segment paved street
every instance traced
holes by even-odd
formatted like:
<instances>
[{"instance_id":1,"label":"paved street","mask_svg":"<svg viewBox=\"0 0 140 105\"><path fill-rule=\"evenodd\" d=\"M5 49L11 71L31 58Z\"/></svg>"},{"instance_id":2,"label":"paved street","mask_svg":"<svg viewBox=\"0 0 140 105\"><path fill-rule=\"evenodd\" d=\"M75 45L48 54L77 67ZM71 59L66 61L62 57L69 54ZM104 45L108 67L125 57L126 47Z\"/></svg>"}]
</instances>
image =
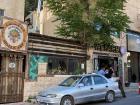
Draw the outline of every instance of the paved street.
<instances>
[{"instance_id":1,"label":"paved street","mask_svg":"<svg viewBox=\"0 0 140 105\"><path fill-rule=\"evenodd\" d=\"M116 102L111 103L107 103L103 101L89 103L85 105L140 105L140 95L139 95L135 92L127 92L127 97L125 98L118 98L114 101Z\"/></svg>"},{"instance_id":2,"label":"paved street","mask_svg":"<svg viewBox=\"0 0 140 105\"><path fill-rule=\"evenodd\" d=\"M122 98L120 97L115 100L115 102L111 103L107 103L104 101L93 102L85 104L80 104L83 105L140 105L140 95L137 94L137 92L127 92L126 95L127 93L127 97L126 98ZM24 103L14 103L10 104L0 104L3 105L36 105L38 104Z\"/></svg>"}]
</instances>

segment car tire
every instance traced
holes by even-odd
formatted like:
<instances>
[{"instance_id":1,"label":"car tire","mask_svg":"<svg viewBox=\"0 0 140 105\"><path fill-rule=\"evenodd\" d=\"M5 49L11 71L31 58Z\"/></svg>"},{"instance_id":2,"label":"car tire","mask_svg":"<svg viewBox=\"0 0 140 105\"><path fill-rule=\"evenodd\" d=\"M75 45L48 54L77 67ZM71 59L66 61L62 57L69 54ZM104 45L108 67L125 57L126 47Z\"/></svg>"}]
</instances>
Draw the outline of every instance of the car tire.
<instances>
[{"instance_id":1,"label":"car tire","mask_svg":"<svg viewBox=\"0 0 140 105\"><path fill-rule=\"evenodd\" d=\"M112 91L108 91L105 97L106 102L109 102L110 103L114 101L115 99L115 93Z\"/></svg>"},{"instance_id":2,"label":"car tire","mask_svg":"<svg viewBox=\"0 0 140 105\"><path fill-rule=\"evenodd\" d=\"M61 101L60 105L75 105L74 102L73 98L70 96L64 96Z\"/></svg>"}]
</instances>

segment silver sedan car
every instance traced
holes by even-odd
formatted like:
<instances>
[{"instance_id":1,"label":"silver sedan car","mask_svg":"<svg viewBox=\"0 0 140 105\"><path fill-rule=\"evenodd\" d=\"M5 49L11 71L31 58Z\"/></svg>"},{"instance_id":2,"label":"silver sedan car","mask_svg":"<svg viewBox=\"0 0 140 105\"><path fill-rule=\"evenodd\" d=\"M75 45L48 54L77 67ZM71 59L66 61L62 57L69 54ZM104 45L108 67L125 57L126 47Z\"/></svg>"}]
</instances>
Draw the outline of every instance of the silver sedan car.
<instances>
[{"instance_id":1,"label":"silver sedan car","mask_svg":"<svg viewBox=\"0 0 140 105\"><path fill-rule=\"evenodd\" d=\"M63 81L62 83L55 87L41 91L36 97L37 102L42 105L72 105L89 102L90 101L98 100L102 100L104 99L108 102L113 102L116 96L120 95L120 91L118 87L118 83L114 81L108 79L103 76L96 74L86 74L84 75L78 75L72 76Z\"/></svg>"}]
</instances>

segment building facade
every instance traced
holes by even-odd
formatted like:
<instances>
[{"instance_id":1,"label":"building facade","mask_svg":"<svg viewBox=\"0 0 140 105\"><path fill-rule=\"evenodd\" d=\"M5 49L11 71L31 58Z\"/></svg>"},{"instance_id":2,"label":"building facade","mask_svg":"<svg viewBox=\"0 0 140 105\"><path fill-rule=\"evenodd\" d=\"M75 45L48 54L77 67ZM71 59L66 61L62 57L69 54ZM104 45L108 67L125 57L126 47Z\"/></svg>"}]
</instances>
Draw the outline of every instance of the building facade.
<instances>
[{"instance_id":1,"label":"building facade","mask_svg":"<svg viewBox=\"0 0 140 105\"><path fill-rule=\"evenodd\" d=\"M93 48L87 50L86 47L82 46L77 42L71 40L67 40L60 38L56 38L58 37L55 33L56 27L60 22L52 22L55 18L46 6L46 2L44 2L40 15L35 11L30 15L26 18L27 21L33 23L28 26L29 33L29 37L28 46L24 44L19 45L15 44L15 46L12 46L5 41L2 36L0 39L0 62L2 66L0 68L0 78L2 82L0 82L0 102L15 102L20 101L27 100L29 96L33 96L37 94L41 90L48 87L53 86L61 82L65 78L69 76L74 74L91 73L96 71L101 68L102 64L109 65L113 67L116 77L121 77L123 82L135 82L139 81L140 75L140 63L139 65L140 58L139 47L140 41L139 34L140 36L139 23L139 12L140 14L139 8L140 0L127 0L128 2L124 5L126 6L124 11L128 14L132 22L130 25L130 29L128 29L126 33L121 33L120 35L112 36L115 42L115 47L99 45L97 45ZM13 20L12 24L15 24L17 30L20 25L19 30L22 29L21 33L24 32L24 28L27 32L25 23L20 22L24 20L24 0L0 0L0 3L4 3L0 7L0 16L7 16L13 18L5 18L8 20L2 21L5 30L7 26L6 22ZM12 39L13 43L17 42L22 43L22 41ZM10 98L5 94L9 93L10 95L15 97ZM20 88L14 88L17 84ZM8 35L2 33L0 35ZM16 36L14 32L12 36ZM28 37L25 43L27 44ZM4 30L1 28L1 32ZM6 88L3 86L7 86Z\"/></svg>"},{"instance_id":2,"label":"building facade","mask_svg":"<svg viewBox=\"0 0 140 105\"><path fill-rule=\"evenodd\" d=\"M24 21L24 4L25 0L0 0L0 103L4 103L15 102L23 101L24 87L24 81L25 65L25 60L27 52L27 43L28 39L27 26L23 21Z\"/></svg>"},{"instance_id":3,"label":"building facade","mask_svg":"<svg viewBox=\"0 0 140 105\"><path fill-rule=\"evenodd\" d=\"M138 38L139 37L140 25L140 10L139 6L140 2L139 0L127 0L127 1L124 5L124 12L126 12L130 19L131 22L133 22L129 24L129 28L126 33L123 32L121 33L117 36L112 36L112 37L116 43L115 44L116 47L119 48L119 52L109 51L105 50L101 50L102 49L98 48L89 49L88 54L89 52L90 58L87 62L87 71L88 73L93 72L100 68L101 67L101 63L106 63L113 66L114 69L116 73L116 76L120 76L121 77L123 82L138 82L140 77L140 73L138 63L139 65L139 59L135 59L138 58L139 58L139 52L138 50L130 49L128 48L131 48L131 44L138 47L139 39L135 38L135 34ZM58 22L52 22L55 18L49 10L44 2L43 9L41 12L40 19L38 22L40 33L52 36L56 36L55 33L56 26L60 23ZM137 43L133 44L128 42L132 42L132 38L133 40L135 39ZM100 48L103 48L104 49L103 46ZM88 0L91 2L93 1ZM131 36L131 37L128 36L132 35ZM121 63L121 67L120 65ZM35 15L35 12L34 13Z\"/></svg>"},{"instance_id":4,"label":"building facade","mask_svg":"<svg viewBox=\"0 0 140 105\"><path fill-rule=\"evenodd\" d=\"M37 94L40 90L57 84L59 83L65 78L71 75L76 74L81 74L86 72L86 56L87 58L86 51L86 47L81 46L79 42L52 37L48 37L44 35L43 36L43 31L42 29L42 34L29 34L29 43L27 44L28 40L27 33L27 27L25 23L23 22L24 18L24 0L14 0L12 1L1 1L2 5L0 7L0 13L2 17L1 19L0 40L0 89L1 87L0 94L0 103L18 102L21 101L26 100L30 97L28 96L33 96ZM40 22L44 23L42 18ZM37 24L33 24L34 27ZM44 27L41 24L40 27ZM37 29L37 27L34 28ZM44 30L45 32L45 27Z\"/></svg>"},{"instance_id":5,"label":"building facade","mask_svg":"<svg viewBox=\"0 0 140 105\"><path fill-rule=\"evenodd\" d=\"M25 100L27 100L29 96L33 96L35 95L41 90L45 88L49 88L50 87L58 84L67 77L71 75L80 74L86 73L86 62L87 56L86 45L85 47L80 45L80 43L76 41L53 37L40 34L36 33L29 33L28 54L28 58L27 62L28 66L28 70L26 73L24 93Z\"/></svg>"},{"instance_id":6,"label":"building facade","mask_svg":"<svg viewBox=\"0 0 140 105\"><path fill-rule=\"evenodd\" d=\"M24 21L24 5L25 7L24 3L25 5L25 0L0 0L0 16L5 16L9 17L22 21Z\"/></svg>"},{"instance_id":7,"label":"building facade","mask_svg":"<svg viewBox=\"0 0 140 105\"><path fill-rule=\"evenodd\" d=\"M124 58L127 59L127 68L128 68L127 72L128 76L127 77L129 82L139 82L140 80L140 56L139 58L140 54L139 52L140 40L139 42L140 38L139 39L140 35L140 10L139 6L140 2L139 0L127 0L127 3L125 5L125 10L128 16L129 16L132 23L130 23L129 28L126 33L126 42L127 40L126 46L127 52Z\"/></svg>"},{"instance_id":8,"label":"building facade","mask_svg":"<svg viewBox=\"0 0 140 105\"><path fill-rule=\"evenodd\" d=\"M87 49L78 49L82 51L79 52L75 47L75 50L78 55L83 52L86 52L88 55L83 55L82 59L78 57L74 57L73 54L68 56L64 55L66 54L61 54L64 56L60 56L60 50L62 53L64 49L66 53L67 53L71 54L73 51L68 48L69 50L66 51L66 47L65 47L59 44L63 42L67 45L68 44L66 41L62 41L59 36L55 35L56 26L59 25L59 21L57 22L51 22L56 19L55 18L49 10L46 5L46 2L43 3L43 8L41 11L39 16L38 16L36 11L35 11L28 16L26 18L27 23L30 22L33 24L28 27L29 33L36 33L41 34L42 40L46 38L49 42L58 44L57 46L53 46L53 44L50 45L54 47L54 48L51 47L47 45L43 45L44 41L37 43L33 43L33 44L35 48L35 44L37 44L38 48L39 48L38 44L39 45L44 47L42 51L38 49L34 50L30 50L33 48L31 47L32 43L31 40L37 40L40 38L35 39L30 37L30 35L33 36L32 34L29 34L29 52L30 51L34 52L33 54L31 53L29 54L28 67L27 80L25 83L25 92L24 96L26 100L29 96L35 95L37 94L39 90L41 90L46 87L46 88L57 84L61 82L59 81L62 80L68 76L75 74L82 74L82 68L86 69L85 73L91 73L95 72L100 68L102 64L109 65L110 65L114 68L116 77L121 76L123 81L124 80L123 75L124 75L123 66L124 61L122 56L120 53L120 47L127 44L125 40L119 40L126 35L122 33L121 35L112 36L112 37L116 43L115 46L116 47L96 45L96 47L89 49L85 51ZM63 72L58 72L61 69L57 66L60 59L64 66L66 64L67 66L67 70L65 71L69 71L70 64L71 65L80 66L80 72L78 73L77 71L76 68L73 68L73 72L69 72L67 72L63 74ZM53 69L55 69L58 71L50 75L48 71L49 71L49 66L50 64L52 69L52 65L54 65ZM49 41L50 39L47 39L50 37L59 37L58 39L59 39L59 41L53 40L55 41ZM49 49L51 48L51 50L56 50L54 55L50 54L47 54ZM44 71L46 75L37 75L42 71ZM73 42L73 46L77 46L81 47L77 44ZM43 60L43 62L41 63L35 63L41 61L39 60ZM82 64L82 62L78 64L79 61L84 61ZM56 62L53 64L52 61L52 60ZM45 55L41 52L44 51ZM29 88L33 87L32 90ZM67 64L65 62L67 60ZM36 66L36 68L32 68ZM41 43L43 44L42 46ZM70 59L72 58L73 60ZM77 72L77 73L73 73L76 72Z\"/></svg>"},{"instance_id":9,"label":"building facade","mask_svg":"<svg viewBox=\"0 0 140 105\"><path fill-rule=\"evenodd\" d=\"M116 76L119 76L119 71L118 66L114 67L116 66L114 65L118 65L118 60L122 57L120 53L120 46L124 46L122 45L127 42L124 42L124 40L120 40L121 38L119 37L125 37L122 35L116 35L112 36L112 37L116 43L115 46L117 47L112 48L110 45L111 50L105 48L109 48L109 46L104 46L96 45L96 48L92 48L87 51L90 57L87 61L87 65L86 67L87 73L91 73L97 71L99 69L104 62L107 65L112 65L113 67L116 72ZM60 37L55 34L57 26L61 22L53 22L51 21L55 20L55 16L50 12L47 6L47 4L45 1L43 4L43 9L42 9L40 14L38 18L37 15L37 13L35 11L30 15L26 18L26 20L30 19L32 21L33 25L34 26L30 29L29 27L29 32L34 32L38 31L41 34L47 35L49 36ZM35 29L37 28L36 27L35 23L37 23L39 31ZM95 1L89 0L90 2L94 2ZM35 21L36 20L38 21Z\"/></svg>"},{"instance_id":10,"label":"building facade","mask_svg":"<svg viewBox=\"0 0 140 105\"><path fill-rule=\"evenodd\" d=\"M20 21L13 18L5 17L3 17L2 20L2 26L1 24L2 29L0 31L0 103L4 103L15 102L23 101L24 85L24 80L25 68L26 64L25 61L27 53L27 44L28 40L27 25L23 22Z\"/></svg>"},{"instance_id":11,"label":"building facade","mask_svg":"<svg viewBox=\"0 0 140 105\"><path fill-rule=\"evenodd\" d=\"M116 73L116 77L117 75L122 79L123 83L132 82L139 82L140 80L140 73L139 54L139 50L138 50L140 45L139 43L140 37L139 39L140 25L140 10L139 6L140 2L139 0L127 0L127 1L124 5L124 11L128 16L130 18L131 24L130 22L129 26L128 30L127 28L125 33L123 32L120 34L118 38L114 37L113 38L116 43L116 44L114 45L119 46L120 51L119 55L113 57L111 54L111 56L107 56L107 58L108 59L115 59L113 60L108 60L110 63L113 62L114 62L114 71L119 71L117 72ZM93 51L93 58L100 57L100 56L104 56L104 54L100 55L99 54L95 54L96 52L97 51ZM94 69L96 66L96 62L94 59ZM99 58L97 62L100 64L100 60ZM108 62L105 60L106 58L102 58L106 61L104 62ZM99 52L102 53L102 52L103 51Z\"/></svg>"}]
</instances>

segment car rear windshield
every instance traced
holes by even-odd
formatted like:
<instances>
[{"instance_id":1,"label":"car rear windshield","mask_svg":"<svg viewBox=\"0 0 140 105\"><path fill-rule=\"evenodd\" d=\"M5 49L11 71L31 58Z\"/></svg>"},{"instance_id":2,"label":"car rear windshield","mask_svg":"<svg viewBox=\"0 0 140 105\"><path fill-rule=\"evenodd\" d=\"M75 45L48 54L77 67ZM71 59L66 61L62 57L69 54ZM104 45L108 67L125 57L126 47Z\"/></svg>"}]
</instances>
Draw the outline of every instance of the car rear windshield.
<instances>
[{"instance_id":1,"label":"car rear windshield","mask_svg":"<svg viewBox=\"0 0 140 105\"><path fill-rule=\"evenodd\" d=\"M60 84L58 85L60 86L64 86L69 87L74 86L78 83L76 82L80 82L78 81L83 77L81 76L73 76L71 77L70 77L65 80Z\"/></svg>"}]
</instances>

